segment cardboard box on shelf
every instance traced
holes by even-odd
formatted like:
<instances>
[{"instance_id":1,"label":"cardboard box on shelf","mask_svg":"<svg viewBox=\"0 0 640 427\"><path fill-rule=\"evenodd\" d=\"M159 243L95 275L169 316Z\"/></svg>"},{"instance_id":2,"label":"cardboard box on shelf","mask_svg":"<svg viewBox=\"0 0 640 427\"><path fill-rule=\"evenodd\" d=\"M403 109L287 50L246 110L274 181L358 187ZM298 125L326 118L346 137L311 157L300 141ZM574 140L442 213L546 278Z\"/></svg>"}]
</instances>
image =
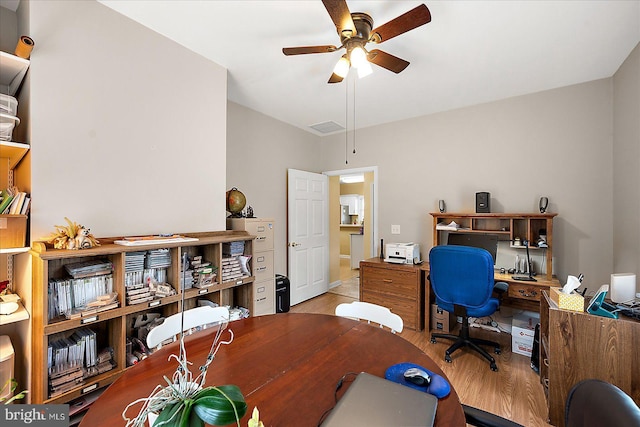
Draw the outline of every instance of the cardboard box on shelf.
<instances>
[{"instance_id":1,"label":"cardboard box on shelf","mask_svg":"<svg viewBox=\"0 0 640 427\"><path fill-rule=\"evenodd\" d=\"M0 215L0 249L21 248L25 246L26 230L27 215Z\"/></svg>"},{"instance_id":2,"label":"cardboard box on shelf","mask_svg":"<svg viewBox=\"0 0 640 427\"><path fill-rule=\"evenodd\" d=\"M513 316L512 325L512 353L520 354L526 356L531 357L533 345L536 324L539 322L539 313L529 312L526 311Z\"/></svg>"},{"instance_id":3,"label":"cardboard box on shelf","mask_svg":"<svg viewBox=\"0 0 640 427\"><path fill-rule=\"evenodd\" d=\"M436 304L431 304L431 328L436 331L445 333L449 333L451 329L455 326L456 322L456 318L453 314L446 311L441 308Z\"/></svg>"}]
</instances>

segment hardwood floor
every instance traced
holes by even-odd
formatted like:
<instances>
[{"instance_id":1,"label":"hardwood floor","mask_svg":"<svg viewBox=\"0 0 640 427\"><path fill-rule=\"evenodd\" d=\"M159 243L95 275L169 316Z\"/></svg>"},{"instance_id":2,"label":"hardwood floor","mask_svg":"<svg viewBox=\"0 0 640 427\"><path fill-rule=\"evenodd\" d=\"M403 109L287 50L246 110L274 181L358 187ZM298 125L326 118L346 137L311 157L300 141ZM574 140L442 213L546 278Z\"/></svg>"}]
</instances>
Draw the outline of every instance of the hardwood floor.
<instances>
[{"instance_id":1,"label":"hardwood floor","mask_svg":"<svg viewBox=\"0 0 640 427\"><path fill-rule=\"evenodd\" d=\"M530 367L530 358L510 352L511 344L509 334L497 334L477 329L471 332L476 336L491 334L489 339L498 340L502 347L501 355L494 355L499 369L496 373L489 369L488 362L469 350L459 350L452 355L453 363L444 362L444 353L450 344L442 340L435 344L430 343L430 335L427 331L417 332L405 329L399 336L409 341L422 350L434 360L444 372L460 397L462 403L499 415L527 427L548 427L546 403L539 377ZM333 314L336 306L341 303L355 300L338 294L327 293L292 307L290 312Z\"/></svg>"}]
</instances>

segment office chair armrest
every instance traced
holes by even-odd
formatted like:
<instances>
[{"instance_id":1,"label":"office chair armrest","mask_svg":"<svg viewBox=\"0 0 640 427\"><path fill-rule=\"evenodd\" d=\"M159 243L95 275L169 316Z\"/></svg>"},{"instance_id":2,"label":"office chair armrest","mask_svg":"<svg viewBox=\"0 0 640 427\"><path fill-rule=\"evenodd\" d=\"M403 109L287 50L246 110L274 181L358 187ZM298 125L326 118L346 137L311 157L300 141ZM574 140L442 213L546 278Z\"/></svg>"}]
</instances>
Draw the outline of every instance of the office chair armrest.
<instances>
[{"instance_id":1,"label":"office chair armrest","mask_svg":"<svg viewBox=\"0 0 640 427\"><path fill-rule=\"evenodd\" d=\"M467 424L478 427L523 427L522 425L518 424L494 414L485 411L477 408L462 404Z\"/></svg>"},{"instance_id":2,"label":"office chair armrest","mask_svg":"<svg viewBox=\"0 0 640 427\"><path fill-rule=\"evenodd\" d=\"M500 294L506 293L508 290L509 286L507 282L497 281L499 282L495 282L493 290L497 293Z\"/></svg>"}]
</instances>

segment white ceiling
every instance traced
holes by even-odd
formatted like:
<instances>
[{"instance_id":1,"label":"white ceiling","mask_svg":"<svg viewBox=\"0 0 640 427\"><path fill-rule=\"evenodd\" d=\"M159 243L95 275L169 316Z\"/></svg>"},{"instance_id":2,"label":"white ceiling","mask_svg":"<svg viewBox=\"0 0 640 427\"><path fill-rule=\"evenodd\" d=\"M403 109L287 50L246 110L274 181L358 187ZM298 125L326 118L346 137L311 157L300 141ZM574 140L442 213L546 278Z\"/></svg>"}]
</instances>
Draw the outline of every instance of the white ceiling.
<instances>
[{"instance_id":1,"label":"white ceiling","mask_svg":"<svg viewBox=\"0 0 640 427\"><path fill-rule=\"evenodd\" d=\"M439 112L612 76L640 40L640 0L501 1L394 1L348 0L349 11L370 13L376 27L424 2L430 9L433 21L375 47L412 62L400 75L374 65L374 74L355 82L356 124L358 128ZM348 127L353 128L353 82L349 83L349 105L347 109L347 84L326 84L334 65L344 52L291 56L282 55L281 47L340 44L334 25L320 0L242 1L98 0L103 4L162 34L228 69L228 96L230 100L318 135L309 125L330 121L345 126L345 110L349 110Z\"/></svg>"}]
</instances>

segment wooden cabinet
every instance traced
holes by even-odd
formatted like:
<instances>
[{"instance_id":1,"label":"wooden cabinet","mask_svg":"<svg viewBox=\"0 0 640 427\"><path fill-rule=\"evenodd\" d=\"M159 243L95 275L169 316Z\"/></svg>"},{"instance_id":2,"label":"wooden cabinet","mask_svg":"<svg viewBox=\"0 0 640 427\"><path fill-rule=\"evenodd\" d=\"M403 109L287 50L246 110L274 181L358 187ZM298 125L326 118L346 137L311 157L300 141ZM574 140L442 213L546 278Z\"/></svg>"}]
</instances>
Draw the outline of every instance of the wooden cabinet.
<instances>
[{"instance_id":1,"label":"wooden cabinet","mask_svg":"<svg viewBox=\"0 0 640 427\"><path fill-rule=\"evenodd\" d=\"M419 331L423 328L425 315L424 308L424 274L419 266L412 265L387 263L378 258L370 258L360 263L360 301L368 302L384 306L388 308L403 319L404 327Z\"/></svg>"},{"instance_id":2,"label":"wooden cabinet","mask_svg":"<svg viewBox=\"0 0 640 427\"><path fill-rule=\"evenodd\" d=\"M547 292L543 292L540 309L540 378L547 400L549 415L549 422L554 426L563 427L565 403L569 392L574 385L582 380L590 378L600 379L614 384L632 397L636 403L640 404L640 331L640 322L629 318L612 319L580 312L559 309L550 299Z\"/></svg>"},{"instance_id":3,"label":"wooden cabinet","mask_svg":"<svg viewBox=\"0 0 640 427\"><path fill-rule=\"evenodd\" d=\"M257 316L275 313L275 279L274 256L274 219L246 218L227 218L227 228L234 230L244 230L251 234L256 236L254 243L254 259L253 264L254 268L255 282L253 288L253 310L252 315Z\"/></svg>"},{"instance_id":4,"label":"wooden cabinet","mask_svg":"<svg viewBox=\"0 0 640 427\"><path fill-rule=\"evenodd\" d=\"M253 311L252 291L255 275L244 276L226 282L222 280L223 255L227 250L225 246L237 242L244 243L243 255L253 255L253 236L243 231L222 231L206 233L192 233L183 235L197 240L173 242L157 242L141 246L126 246L114 244L114 238L100 238L101 246L82 250L56 250L41 242L34 242L31 249L33 272L32 304L34 314L32 324L32 382L30 393L32 403L66 403L111 383L126 370L126 340L133 332L133 324L138 316L150 313L158 313L165 316L196 306L200 297L222 305L241 306ZM118 307L76 318L62 315L54 316L55 304L48 292L51 282L69 277L67 267L71 264L105 258L112 263L113 291L117 293ZM74 334L88 329L94 332L98 350L111 347L113 368L90 377L78 380L76 385L54 395L50 393L49 359L51 355L48 351L49 345L56 340L68 338ZM127 298L127 254L156 249L167 250L171 261L166 269L166 281L175 291L173 295L134 304ZM218 268L213 285L206 287L181 289L180 282L183 253L190 257L201 256ZM249 271L254 271L255 264L250 260ZM184 307L180 304L184 297Z\"/></svg>"}]
</instances>

